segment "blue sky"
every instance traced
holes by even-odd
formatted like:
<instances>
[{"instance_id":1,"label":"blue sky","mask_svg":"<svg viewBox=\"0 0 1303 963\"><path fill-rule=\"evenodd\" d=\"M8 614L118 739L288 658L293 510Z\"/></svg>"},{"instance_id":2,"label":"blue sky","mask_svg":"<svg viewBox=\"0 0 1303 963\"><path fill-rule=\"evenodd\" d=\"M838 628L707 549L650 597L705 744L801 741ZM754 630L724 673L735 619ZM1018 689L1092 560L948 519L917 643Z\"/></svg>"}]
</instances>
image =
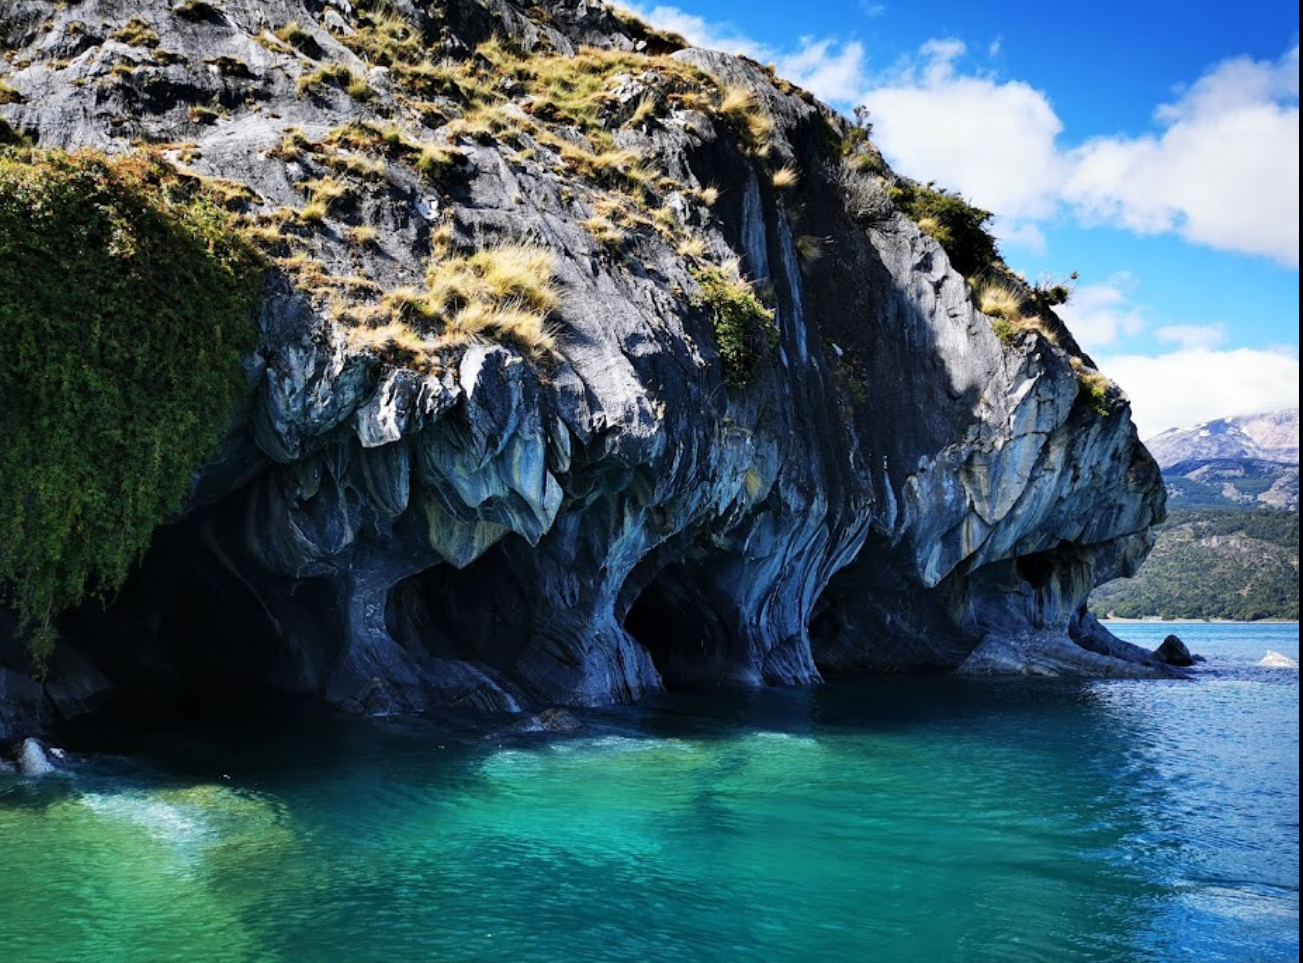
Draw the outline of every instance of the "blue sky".
<instances>
[{"instance_id":1,"label":"blue sky","mask_svg":"<svg viewBox=\"0 0 1303 963\"><path fill-rule=\"evenodd\" d=\"M832 0L803 4L770 0L646 0L622 5L697 44L749 54L844 110L861 103L871 108L875 141L900 172L953 189L1000 215L995 226L1007 261L1030 279L1081 275L1064 315L1084 346L1130 396L1142 436L1224 415L1298 404L1299 178L1299 7L1282 2L1152 4L1107 0L1090 5Z\"/></svg>"}]
</instances>

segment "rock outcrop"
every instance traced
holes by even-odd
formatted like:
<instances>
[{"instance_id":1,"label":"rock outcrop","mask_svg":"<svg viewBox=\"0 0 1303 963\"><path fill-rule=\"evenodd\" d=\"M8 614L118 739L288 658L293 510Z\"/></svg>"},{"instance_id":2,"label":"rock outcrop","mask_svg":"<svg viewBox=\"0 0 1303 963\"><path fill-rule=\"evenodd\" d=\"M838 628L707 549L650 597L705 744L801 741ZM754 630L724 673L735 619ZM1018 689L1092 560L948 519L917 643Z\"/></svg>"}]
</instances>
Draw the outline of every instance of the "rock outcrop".
<instances>
[{"instance_id":1,"label":"rock outcrop","mask_svg":"<svg viewBox=\"0 0 1303 963\"><path fill-rule=\"evenodd\" d=\"M15 0L0 15L14 97L0 111L11 129L47 148L121 150L143 141L202 175L239 183L251 218L301 207L306 183L340 170L348 192L304 233L300 255L336 284L330 299L288 255L271 275L260 320L261 346L247 364L252 393L181 517L158 532L153 548L114 605L71 612L59 626L65 642L43 687L25 680L15 642L0 644L0 723L80 713L115 690L202 687L214 698L251 687L307 695L359 713L405 713L446 705L508 711L631 700L669 686L810 684L833 672L952 670L1117 675L1174 672L1106 631L1085 610L1090 589L1141 564L1165 505L1157 466L1137 439L1124 394L1086 378L1094 367L1055 319L999 337L940 244L895 208L887 190L895 178L866 143L865 165L842 156L855 144L850 124L750 61L674 44L583 0L391 3L434 67L377 52L365 3L226 0L205 5L91 0L71 5ZM354 340L338 298L421 283L431 262L511 241L554 252L556 356L540 361L509 341L473 340L429 367L397 361ZM593 130L572 122L483 50L496 33L523 58L582 54L583 44L627 53L631 64L604 74L606 112ZM777 339L744 380L727 380L697 266L733 260L775 313ZM339 147L342 128L359 121L398 128L447 168L433 183L410 154ZM493 116L473 130L442 62L492 78ZM604 185L640 181L622 226L601 226L626 199ZM350 84L311 80L330 63L352 70ZM156 38L141 45L125 27L132 17ZM416 98L410 76L441 77Z\"/></svg>"},{"instance_id":2,"label":"rock outcrop","mask_svg":"<svg viewBox=\"0 0 1303 963\"><path fill-rule=\"evenodd\" d=\"M1183 667L1194 666L1197 657L1193 656L1183 641L1174 634L1168 634L1154 652L1154 657L1168 665Z\"/></svg>"}]
</instances>

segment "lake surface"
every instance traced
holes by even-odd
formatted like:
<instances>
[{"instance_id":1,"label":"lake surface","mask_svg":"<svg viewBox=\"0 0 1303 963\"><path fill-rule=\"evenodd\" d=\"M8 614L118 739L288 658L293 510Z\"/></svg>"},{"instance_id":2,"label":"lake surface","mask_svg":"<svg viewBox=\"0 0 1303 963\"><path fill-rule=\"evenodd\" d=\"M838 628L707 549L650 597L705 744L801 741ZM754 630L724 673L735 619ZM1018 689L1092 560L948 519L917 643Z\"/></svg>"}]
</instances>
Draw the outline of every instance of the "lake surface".
<instances>
[{"instance_id":1,"label":"lake surface","mask_svg":"<svg viewBox=\"0 0 1303 963\"><path fill-rule=\"evenodd\" d=\"M882 680L856 686L672 697L643 706L583 715L586 730L568 737L450 729L447 723L305 723L109 734L73 771L37 781L0 776L0 957L11 963L153 963L157 961L478 961L578 963L589 961L823 963L827 961L1281 961L1299 959L1298 671L1255 668L1267 648L1299 657L1297 625L1181 625L1174 629L1209 660L1196 682ZM1152 647L1171 626L1121 625L1122 636Z\"/></svg>"}]
</instances>

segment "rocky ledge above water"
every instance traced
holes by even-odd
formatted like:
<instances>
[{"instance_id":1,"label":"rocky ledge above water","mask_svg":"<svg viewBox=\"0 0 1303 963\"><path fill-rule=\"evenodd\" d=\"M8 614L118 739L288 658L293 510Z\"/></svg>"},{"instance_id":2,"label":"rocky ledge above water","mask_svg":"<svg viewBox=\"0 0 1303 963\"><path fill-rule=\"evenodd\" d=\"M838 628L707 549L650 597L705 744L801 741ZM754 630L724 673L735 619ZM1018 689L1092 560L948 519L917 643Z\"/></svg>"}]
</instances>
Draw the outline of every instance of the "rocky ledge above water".
<instances>
[{"instance_id":1,"label":"rocky ledge above water","mask_svg":"<svg viewBox=\"0 0 1303 963\"><path fill-rule=\"evenodd\" d=\"M33 681L16 638L0 643L0 735L90 710L108 698L202 689L221 698L254 689L312 697L351 711L395 714L456 705L491 711L633 700L668 686L801 685L838 673L940 671L1104 675L1177 674L1152 656L1111 636L1085 609L1091 588L1139 566L1165 508L1158 468L1137 438L1124 394L1100 375L1033 289L1002 273L1018 309L983 315L953 239L902 211L919 188L890 171L859 128L748 60L688 47L584 0L349 3L344 0L85 1L66 4L16 0L0 12L4 130L44 147L122 153L142 143L194 175L221 180L252 224L282 226L258 320L261 342L246 364L250 392L225 441L114 603L67 612L48 678ZM374 310L401 302L438 314L433 287L439 265L462 264L477 283L488 276L476 254L509 246L551 253L535 342L450 326L377 336ZM741 302L756 329L730 330L728 311ZM1002 265L963 264L979 282ZM555 78L568 63L582 82Z\"/></svg>"}]
</instances>

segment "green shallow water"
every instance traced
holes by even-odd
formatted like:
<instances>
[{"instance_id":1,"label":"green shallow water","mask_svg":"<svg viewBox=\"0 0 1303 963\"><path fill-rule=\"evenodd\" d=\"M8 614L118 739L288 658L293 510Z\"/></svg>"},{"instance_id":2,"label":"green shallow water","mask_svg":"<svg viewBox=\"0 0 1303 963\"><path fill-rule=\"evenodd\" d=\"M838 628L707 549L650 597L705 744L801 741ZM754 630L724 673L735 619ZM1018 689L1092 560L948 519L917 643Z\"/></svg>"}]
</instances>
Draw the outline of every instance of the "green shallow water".
<instances>
[{"instance_id":1,"label":"green shallow water","mask_svg":"<svg viewBox=\"0 0 1303 963\"><path fill-rule=\"evenodd\" d=\"M0 957L10 963L200 961L785 961L1294 960L1298 958L1298 672L1253 668L1267 647L1298 657L1297 626L1189 626L1180 633L1212 659L1198 683L887 680L867 685L685 697L584 716L586 730L570 737L490 733L428 722L288 724L103 734L72 772L36 781L0 776ZM1156 642L1168 629L1141 625L1129 637Z\"/></svg>"}]
</instances>

